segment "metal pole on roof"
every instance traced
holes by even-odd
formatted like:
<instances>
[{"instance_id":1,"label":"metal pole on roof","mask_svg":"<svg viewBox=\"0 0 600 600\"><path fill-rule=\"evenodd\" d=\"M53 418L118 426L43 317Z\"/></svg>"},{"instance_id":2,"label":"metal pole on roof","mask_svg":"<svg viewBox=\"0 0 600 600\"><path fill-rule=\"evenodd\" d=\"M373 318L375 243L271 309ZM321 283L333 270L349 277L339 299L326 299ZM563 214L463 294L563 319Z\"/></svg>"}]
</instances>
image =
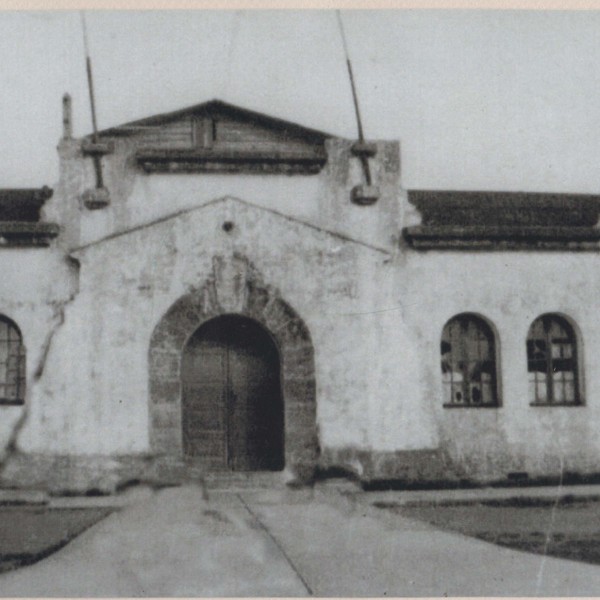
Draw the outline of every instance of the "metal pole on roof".
<instances>
[{"instance_id":1,"label":"metal pole on roof","mask_svg":"<svg viewBox=\"0 0 600 600\"><path fill-rule=\"evenodd\" d=\"M85 11L80 11L83 35L87 77L90 102L93 131L93 140L96 145L98 142L98 130L96 117L95 98L94 92L91 59L89 49ZM96 176L96 188L103 188L103 177L101 160L99 155L94 155L93 159Z\"/></svg>"},{"instance_id":2,"label":"metal pole on roof","mask_svg":"<svg viewBox=\"0 0 600 600\"><path fill-rule=\"evenodd\" d=\"M336 11L337 20L341 36L352 93L354 107L358 132L358 138L361 143L364 142L364 134L361 117L356 87L350 58L340 9ZM367 185L371 185L371 173L367 157L361 154L360 158L364 173Z\"/></svg>"},{"instance_id":3,"label":"metal pole on roof","mask_svg":"<svg viewBox=\"0 0 600 600\"><path fill-rule=\"evenodd\" d=\"M336 10L337 19L342 41L351 88L356 119L357 120L358 136L360 141L364 141L364 137L359 105L358 100L351 62L349 55L346 37L340 10Z\"/></svg>"}]
</instances>

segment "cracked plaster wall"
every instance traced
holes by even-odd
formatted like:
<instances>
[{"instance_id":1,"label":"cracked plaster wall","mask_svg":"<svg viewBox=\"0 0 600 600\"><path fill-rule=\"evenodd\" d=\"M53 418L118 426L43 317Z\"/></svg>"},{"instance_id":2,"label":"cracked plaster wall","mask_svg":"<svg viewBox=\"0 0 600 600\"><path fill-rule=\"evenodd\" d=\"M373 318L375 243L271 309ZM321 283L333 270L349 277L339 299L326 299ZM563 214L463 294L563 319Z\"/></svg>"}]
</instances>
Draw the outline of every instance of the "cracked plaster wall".
<instances>
[{"instance_id":1,"label":"cracked plaster wall","mask_svg":"<svg viewBox=\"0 0 600 600\"><path fill-rule=\"evenodd\" d=\"M108 210L92 212L81 209L78 195L93 183L91 160L82 158L76 142L62 142L62 180L45 210L46 218L60 221L64 228L58 243L65 249L93 243L74 253L81 263L80 292L66 307L64 325L56 330L43 376L28 399L31 414L18 442L25 452L82 455L125 455L148 452L148 347L152 331L171 304L210 277L214 257L244 256L297 312L310 329L315 351L318 427L324 465L344 464L366 475L436 478L452 475L483 480L501 478L511 471L526 471L533 475L558 475L560 471L597 472L600 459L600 371L594 361L600 350L600 327L595 315L600 286L596 253L461 252L416 252L396 243L402 225L419 222L398 185L397 145L391 143L380 151L385 160L373 169L385 192L381 202L372 207L356 207L349 202L349 191L361 177L346 141L333 140L327 148L333 160L320 176L143 175L122 161L127 149L123 147L108 161L107 181L114 204ZM502 407L488 410L443 409L439 348L441 329L451 316L469 310L490 319L498 333ZM28 352L28 380L56 319L56 304L65 302L73 292L73 276L58 251L38 249L0 252L8 277L0 310L21 326ZM530 407L528 402L525 338L530 322L544 312L562 312L575 321L582 334L580 356L583 363L585 407ZM5 437L21 408L0 407L5 416L0 433ZM138 229L103 241L98 240L133 227ZM235 194L250 203L216 197ZM226 220L235 224L230 234L221 227Z\"/></svg>"},{"instance_id":2,"label":"cracked plaster wall","mask_svg":"<svg viewBox=\"0 0 600 600\"><path fill-rule=\"evenodd\" d=\"M47 348L52 332L61 323L64 306L74 294L77 283L76 267L54 246L48 249L41 248L21 249L5 249L0 252L0 271L2 275L2 284L0 290L0 313L12 319L20 329L26 350L26 389L25 406L0 406L0 447L5 448L10 439L14 429L18 425L26 407L48 403L48 399L41 390L37 381L39 373L44 370Z\"/></svg>"},{"instance_id":3,"label":"cracked plaster wall","mask_svg":"<svg viewBox=\"0 0 600 600\"><path fill-rule=\"evenodd\" d=\"M399 383L398 375L373 360L385 322L371 312L387 301L374 283L388 267L386 255L229 198L180 216L94 245L76 253L81 263L80 292L66 311L65 323L58 333L47 363L46 394L63 399L48 410L33 411L21 438L22 445L32 452L95 454L144 452L148 450L148 350L152 331L169 307L192 288L200 286L211 276L214 255L229 260L235 255L245 256L261 274L267 284L276 287L281 298L289 302L308 326L315 349L317 392L317 416L322 444L335 447L356 444L370 448L391 442L372 433L381 404L394 399ZM235 224L230 234L221 229L225 220Z\"/></svg>"}]
</instances>

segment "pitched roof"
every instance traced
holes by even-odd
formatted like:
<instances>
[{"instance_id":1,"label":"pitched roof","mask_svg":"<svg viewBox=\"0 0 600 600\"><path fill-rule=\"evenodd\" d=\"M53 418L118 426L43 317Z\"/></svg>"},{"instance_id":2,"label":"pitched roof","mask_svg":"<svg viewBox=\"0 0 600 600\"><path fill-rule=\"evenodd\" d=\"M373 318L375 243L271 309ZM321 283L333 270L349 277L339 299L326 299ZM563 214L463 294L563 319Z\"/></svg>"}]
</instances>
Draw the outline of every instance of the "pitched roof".
<instances>
[{"instance_id":1,"label":"pitched roof","mask_svg":"<svg viewBox=\"0 0 600 600\"><path fill-rule=\"evenodd\" d=\"M313 143L323 143L325 139L335 137L327 133L302 126L298 124L230 104L218 99L214 99L209 101L171 112L159 114L113 127L99 132L100 136L125 136L134 134L148 127L154 127L170 123L187 116L205 116L209 117L220 116L234 118L254 123L255 125L287 133Z\"/></svg>"},{"instance_id":2,"label":"pitched roof","mask_svg":"<svg viewBox=\"0 0 600 600\"><path fill-rule=\"evenodd\" d=\"M41 188L8 188L0 189L0 221L37 222L40 218L40 210L45 201L51 197L54 191L45 186Z\"/></svg>"}]
</instances>

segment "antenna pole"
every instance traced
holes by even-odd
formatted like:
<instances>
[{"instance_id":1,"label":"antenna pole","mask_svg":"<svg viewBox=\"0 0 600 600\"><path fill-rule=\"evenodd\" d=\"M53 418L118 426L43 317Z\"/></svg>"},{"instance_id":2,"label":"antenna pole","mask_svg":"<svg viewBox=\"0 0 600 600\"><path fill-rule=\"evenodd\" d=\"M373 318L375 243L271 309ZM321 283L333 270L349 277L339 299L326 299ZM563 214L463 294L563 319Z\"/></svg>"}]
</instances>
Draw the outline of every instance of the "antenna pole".
<instances>
[{"instance_id":1,"label":"antenna pole","mask_svg":"<svg viewBox=\"0 0 600 600\"><path fill-rule=\"evenodd\" d=\"M361 117L358 99L351 61L349 55L344 28L340 10L336 10L336 14L342 41L346 62L351 88L356 119L358 132L358 138L360 142L364 142L364 134ZM371 185L371 176L370 169L367 157L361 154L360 158L367 185Z\"/></svg>"},{"instance_id":2,"label":"antenna pole","mask_svg":"<svg viewBox=\"0 0 600 600\"><path fill-rule=\"evenodd\" d=\"M96 117L95 100L92 71L92 66L89 49L87 31L87 26L85 16L85 11L80 12L82 26L84 46L87 77L90 102L93 131L93 139L94 143L98 143L98 130ZM96 176L96 188L103 188L103 177L101 160L99 155L94 155L93 159Z\"/></svg>"}]
</instances>

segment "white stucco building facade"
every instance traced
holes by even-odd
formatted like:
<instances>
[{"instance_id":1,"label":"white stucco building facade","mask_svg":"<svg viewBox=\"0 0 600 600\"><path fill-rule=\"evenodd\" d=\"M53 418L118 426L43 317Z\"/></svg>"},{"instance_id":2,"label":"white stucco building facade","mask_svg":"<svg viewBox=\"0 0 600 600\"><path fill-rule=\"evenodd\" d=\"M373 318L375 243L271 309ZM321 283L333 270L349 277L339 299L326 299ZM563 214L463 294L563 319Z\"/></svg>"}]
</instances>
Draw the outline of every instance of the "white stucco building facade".
<instances>
[{"instance_id":1,"label":"white stucco building facade","mask_svg":"<svg viewBox=\"0 0 600 600\"><path fill-rule=\"evenodd\" d=\"M0 291L5 397L0 400L0 433L7 444L17 426L14 449L2 472L1 485L71 490L110 490L131 480L177 481L213 473L269 471L282 481L309 482L316 476L343 471L358 477L366 486L474 483L592 477L600 472L600 372L593 358L600 353L600 323L596 315L600 290L598 213L600 196L407 190L402 187L399 143L393 140L359 144L216 101L103 131L98 141L70 138L68 125L59 146L61 178L54 190L6 190L0 195L2 284ZM365 186L365 161L372 183Z\"/></svg>"}]
</instances>

